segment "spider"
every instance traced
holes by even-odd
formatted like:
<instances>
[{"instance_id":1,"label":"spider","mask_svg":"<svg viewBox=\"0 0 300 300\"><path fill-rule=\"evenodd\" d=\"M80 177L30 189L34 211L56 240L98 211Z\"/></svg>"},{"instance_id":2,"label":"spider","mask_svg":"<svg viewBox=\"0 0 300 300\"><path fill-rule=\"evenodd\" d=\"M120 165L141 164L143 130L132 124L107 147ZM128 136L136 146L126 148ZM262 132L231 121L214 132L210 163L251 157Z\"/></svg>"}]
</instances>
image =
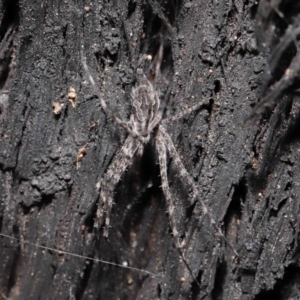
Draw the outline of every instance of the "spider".
<instances>
[{"instance_id":1,"label":"spider","mask_svg":"<svg viewBox=\"0 0 300 300\"><path fill-rule=\"evenodd\" d=\"M192 177L187 171L183 164L170 136L165 129L165 125L181 118L188 114L205 106L205 102L203 101L176 115L165 119L162 118L162 114L159 110L160 104L159 96L152 83L146 77L142 69L138 68L136 85L132 90L131 98L132 112L128 121L124 121L119 118L110 110L102 97L86 63L86 60L82 53L82 64L95 93L99 99L103 110L108 117L115 123L126 131L128 135L122 147L119 148L102 180L99 203L97 211L97 217L94 226L97 230L104 224L103 233L104 237L108 237L110 222L110 217L113 204L113 197L114 189L125 171L134 159L134 155L142 155L145 146L148 142L153 141L157 150L161 176L162 188L168 208L168 212L170 225L177 249L180 251L182 258L181 246L174 216L175 207L172 198L169 186L167 174L167 154L168 152L179 172L180 179L185 180L192 190L192 199L199 201L204 215L208 215L211 223L217 232L229 245L232 248L214 220L205 203L200 199L197 187Z\"/></svg>"}]
</instances>

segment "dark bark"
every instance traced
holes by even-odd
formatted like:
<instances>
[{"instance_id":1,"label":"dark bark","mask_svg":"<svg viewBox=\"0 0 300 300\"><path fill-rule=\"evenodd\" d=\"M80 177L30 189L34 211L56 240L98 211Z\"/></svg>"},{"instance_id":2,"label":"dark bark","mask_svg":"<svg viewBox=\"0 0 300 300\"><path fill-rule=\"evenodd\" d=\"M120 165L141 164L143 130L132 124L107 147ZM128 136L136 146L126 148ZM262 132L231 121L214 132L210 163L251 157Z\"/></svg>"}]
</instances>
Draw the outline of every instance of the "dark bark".
<instances>
[{"instance_id":1,"label":"dark bark","mask_svg":"<svg viewBox=\"0 0 300 300\"><path fill-rule=\"evenodd\" d=\"M3 0L1 10L0 134L0 233L36 244L150 271L158 275L154 277L144 273L38 248L6 237L0 237L0 296L12 299L264 299L298 299L300 273L298 258L300 170L299 147L299 110L297 90L299 55L297 46L299 5L288 1L260 1L259 7L252 1L133 1L61 1ZM200 201L190 204L189 187L176 176L178 172L169 160L169 179L176 206L176 218L183 244L183 253L198 283L194 279L175 246L167 214L168 206L162 193L156 154L152 143L148 144L142 158L136 158L116 188L109 238L105 239L93 229L101 180L119 146L125 141L126 133L110 121L103 112L83 71L80 54L81 48L109 107L125 120L130 116L130 93L134 83L136 68L143 65L147 74L145 54L155 56L162 42L164 46L164 58L158 83L165 114L173 114L206 98L205 108L169 125L168 129L185 166L197 183L201 200L206 202L214 218L239 256L219 237L207 216L202 216ZM72 86L77 96L68 94Z\"/></svg>"}]
</instances>

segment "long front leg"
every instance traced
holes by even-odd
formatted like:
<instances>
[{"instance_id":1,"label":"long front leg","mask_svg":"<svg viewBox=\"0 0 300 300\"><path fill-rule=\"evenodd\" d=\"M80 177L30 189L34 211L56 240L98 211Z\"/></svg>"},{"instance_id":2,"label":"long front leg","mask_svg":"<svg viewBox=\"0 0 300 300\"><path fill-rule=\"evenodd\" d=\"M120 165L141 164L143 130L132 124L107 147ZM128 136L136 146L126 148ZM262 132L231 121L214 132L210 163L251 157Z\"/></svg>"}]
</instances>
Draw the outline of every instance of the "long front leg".
<instances>
[{"instance_id":1,"label":"long front leg","mask_svg":"<svg viewBox=\"0 0 300 300\"><path fill-rule=\"evenodd\" d=\"M140 137L137 132L131 129L127 122L124 121L119 118L111 111L102 97L99 89L94 80L94 79L91 74L86 62L86 58L81 51L81 56L82 64L84 68L84 70L91 84L95 94L96 94L100 101L101 105L102 108L106 115L110 118L118 125L127 131L128 134L135 138L140 140L142 142L144 141L143 137Z\"/></svg>"},{"instance_id":2,"label":"long front leg","mask_svg":"<svg viewBox=\"0 0 300 300\"><path fill-rule=\"evenodd\" d=\"M143 144L139 141L129 136L126 140L124 144L117 153L114 157L112 162L102 181L101 188L99 204L97 211L97 219L94 226L95 228L99 228L103 223L105 216L105 225L103 235L107 238L110 222L110 217L111 211L113 204L113 198L114 190L123 173L131 162L134 155L138 150L142 152Z\"/></svg>"},{"instance_id":3,"label":"long front leg","mask_svg":"<svg viewBox=\"0 0 300 300\"><path fill-rule=\"evenodd\" d=\"M162 120L162 124L164 125L165 124L170 123L184 117L185 116L197 110L198 110L204 106L208 104L202 100L201 102L173 116Z\"/></svg>"}]
</instances>

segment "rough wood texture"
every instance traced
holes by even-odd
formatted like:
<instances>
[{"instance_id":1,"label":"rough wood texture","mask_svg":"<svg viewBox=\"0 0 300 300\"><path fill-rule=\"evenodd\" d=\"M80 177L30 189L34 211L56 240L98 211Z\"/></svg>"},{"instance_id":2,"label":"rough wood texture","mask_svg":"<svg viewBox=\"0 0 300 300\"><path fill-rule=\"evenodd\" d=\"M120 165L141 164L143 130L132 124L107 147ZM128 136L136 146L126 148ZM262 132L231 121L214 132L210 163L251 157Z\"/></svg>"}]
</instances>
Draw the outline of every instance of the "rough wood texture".
<instances>
[{"instance_id":1,"label":"rough wood texture","mask_svg":"<svg viewBox=\"0 0 300 300\"><path fill-rule=\"evenodd\" d=\"M259 5L247 0L223 1L154 0L136 1L64 1L2 0L0 12L0 229L1 233L37 244L147 270L159 275L155 277L143 273L44 250L0 236L0 298L19 299L257 299L299 299L299 215L300 171L299 98L296 94L299 70L298 29L300 6L292 1L260 1ZM137 67L146 62L144 54L155 56L158 45L164 41L164 60L159 88L166 115L175 113L206 98L207 108L168 125L168 130L185 166L194 179L215 220L238 253L239 258L218 235L207 217L203 217L199 201L191 206L188 187L180 181L170 159L168 176L176 207L175 215L184 246L183 251L200 287L182 261L170 231L165 200L162 192L156 153L151 144L147 146L145 154L136 160L117 186L108 241L93 229L101 180L118 148L125 141L126 133L105 116L81 66L80 49L84 51L89 66L109 107L125 120L130 115L130 95Z\"/></svg>"}]
</instances>

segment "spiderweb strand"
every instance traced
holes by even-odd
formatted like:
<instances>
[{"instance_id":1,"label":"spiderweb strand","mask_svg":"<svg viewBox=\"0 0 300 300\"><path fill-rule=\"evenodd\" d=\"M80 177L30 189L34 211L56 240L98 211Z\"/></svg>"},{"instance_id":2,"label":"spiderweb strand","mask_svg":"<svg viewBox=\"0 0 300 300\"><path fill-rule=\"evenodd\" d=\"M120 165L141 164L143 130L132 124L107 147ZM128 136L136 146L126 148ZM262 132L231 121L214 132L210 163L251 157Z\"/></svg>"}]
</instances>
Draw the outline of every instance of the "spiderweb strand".
<instances>
[{"instance_id":1,"label":"spiderweb strand","mask_svg":"<svg viewBox=\"0 0 300 300\"><path fill-rule=\"evenodd\" d=\"M59 254L65 254L70 256L88 260L114 266L120 267L147 274L154 277L159 277L159 275L152 273L152 272L141 269L136 268L115 263L103 260L85 256L78 254L73 253L45 246L29 242L29 241L19 239L2 233L0 233L0 236L11 239L11 240L15 240L25 245L26 244L42 249L51 251L55 252Z\"/></svg>"}]
</instances>

